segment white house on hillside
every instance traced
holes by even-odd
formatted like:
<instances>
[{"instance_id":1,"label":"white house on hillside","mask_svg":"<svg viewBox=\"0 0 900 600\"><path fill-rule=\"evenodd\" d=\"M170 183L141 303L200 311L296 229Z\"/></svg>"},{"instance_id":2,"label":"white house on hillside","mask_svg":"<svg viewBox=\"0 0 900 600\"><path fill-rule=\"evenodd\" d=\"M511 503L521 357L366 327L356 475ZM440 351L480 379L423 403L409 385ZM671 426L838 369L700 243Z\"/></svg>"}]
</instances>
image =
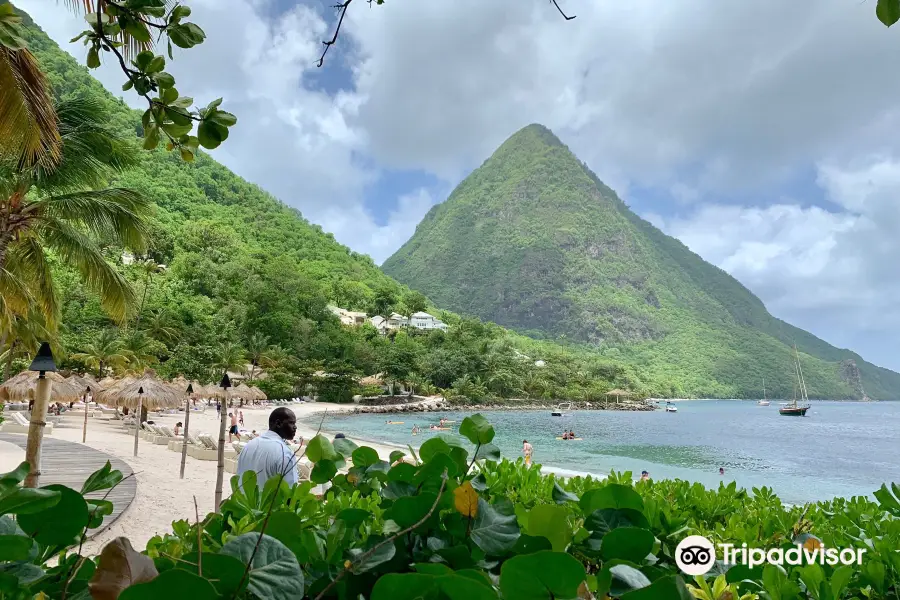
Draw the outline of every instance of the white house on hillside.
<instances>
[{"instance_id":1,"label":"white house on hillside","mask_svg":"<svg viewBox=\"0 0 900 600\"><path fill-rule=\"evenodd\" d=\"M350 311L342 308L330 305L327 308L340 319L342 324L354 326L363 324L366 320L367 316L365 312Z\"/></svg>"},{"instance_id":2,"label":"white house on hillside","mask_svg":"<svg viewBox=\"0 0 900 600\"><path fill-rule=\"evenodd\" d=\"M408 319L405 317L394 312L388 319L384 319L384 317L377 315L369 319L373 326L381 333L385 333L389 330L395 330L408 324Z\"/></svg>"},{"instance_id":3,"label":"white house on hillside","mask_svg":"<svg viewBox=\"0 0 900 600\"><path fill-rule=\"evenodd\" d=\"M417 312L412 314L412 320L411 325L419 329L430 330L434 329L447 330L447 325L440 320L426 312Z\"/></svg>"}]
</instances>

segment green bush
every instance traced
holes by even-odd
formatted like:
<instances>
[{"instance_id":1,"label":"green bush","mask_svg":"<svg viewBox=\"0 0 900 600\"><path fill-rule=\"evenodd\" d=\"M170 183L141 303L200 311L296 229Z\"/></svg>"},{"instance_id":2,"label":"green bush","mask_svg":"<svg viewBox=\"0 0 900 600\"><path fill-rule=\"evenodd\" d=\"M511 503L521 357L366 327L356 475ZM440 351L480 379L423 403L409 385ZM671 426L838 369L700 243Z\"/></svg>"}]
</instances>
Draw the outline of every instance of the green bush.
<instances>
[{"instance_id":1,"label":"green bush","mask_svg":"<svg viewBox=\"0 0 900 600\"><path fill-rule=\"evenodd\" d=\"M746 492L732 484L712 490L682 480L634 483L631 473L612 473L605 480L577 477L565 480L541 474L539 466L501 460L492 427L482 415L472 415L459 424L461 437L441 433L422 444L418 454L395 451L386 462L373 449L342 439L333 443L320 434L306 446L306 457L314 463L310 481L290 487L279 477L269 479L260 491L253 471L231 481L232 493L220 509L199 522L175 521L171 533L152 538L141 555L122 537L108 544L97 559L78 556L85 529L113 510L108 501L83 499L84 493L113 487L122 477L108 466L92 476L80 493L60 485L30 491L19 487L28 465L0 477L0 598L105 598L338 598L372 600L436 599L501 600L600 598L679 600L693 597L705 600L834 600L846 598L896 599L900 577L900 486L881 486L874 501L861 497L785 507L767 487ZM867 550L862 566L801 565L756 567L715 565L707 575L685 582L674 562L677 543L688 535L704 535L714 542L765 548L813 547L862 548ZM313 484L331 483L323 499L313 494Z\"/></svg>"}]
</instances>

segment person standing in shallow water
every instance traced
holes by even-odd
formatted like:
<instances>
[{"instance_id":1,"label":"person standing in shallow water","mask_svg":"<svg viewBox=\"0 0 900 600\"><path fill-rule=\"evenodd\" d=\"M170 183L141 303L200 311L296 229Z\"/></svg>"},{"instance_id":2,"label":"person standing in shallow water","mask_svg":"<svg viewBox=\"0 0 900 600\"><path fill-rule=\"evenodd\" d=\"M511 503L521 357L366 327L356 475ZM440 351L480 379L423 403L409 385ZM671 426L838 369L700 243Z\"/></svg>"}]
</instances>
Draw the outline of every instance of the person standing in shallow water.
<instances>
[{"instance_id":1,"label":"person standing in shallow water","mask_svg":"<svg viewBox=\"0 0 900 600\"><path fill-rule=\"evenodd\" d=\"M525 458L525 465L530 466L532 458L533 447L527 440L523 440L523 454Z\"/></svg>"}]
</instances>

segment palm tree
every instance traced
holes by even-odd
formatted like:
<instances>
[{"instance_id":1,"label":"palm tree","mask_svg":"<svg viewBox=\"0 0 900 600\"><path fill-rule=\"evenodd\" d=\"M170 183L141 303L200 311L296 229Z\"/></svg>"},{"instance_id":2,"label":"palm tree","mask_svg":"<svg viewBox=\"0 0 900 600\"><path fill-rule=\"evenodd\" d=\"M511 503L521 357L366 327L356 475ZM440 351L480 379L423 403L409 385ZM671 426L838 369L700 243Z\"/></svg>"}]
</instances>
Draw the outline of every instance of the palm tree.
<instances>
[{"instance_id":1,"label":"palm tree","mask_svg":"<svg viewBox=\"0 0 900 600\"><path fill-rule=\"evenodd\" d=\"M89 368L97 369L98 379L104 377L105 373L108 368L115 370L124 369L130 358L123 349L123 345L115 329L109 328L101 331L99 335L95 341L84 346L82 352L73 354L71 358L84 364Z\"/></svg>"},{"instance_id":2,"label":"palm tree","mask_svg":"<svg viewBox=\"0 0 900 600\"><path fill-rule=\"evenodd\" d=\"M11 160L25 168L40 164L49 169L54 167L62 157L62 142L56 118L51 88L35 57L27 48L20 27L21 18L14 14L11 3L0 3L0 18L5 26L0 41L0 160Z\"/></svg>"},{"instance_id":3,"label":"palm tree","mask_svg":"<svg viewBox=\"0 0 900 600\"><path fill-rule=\"evenodd\" d=\"M0 349L3 353L0 357L4 363L3 372L4 381L10 378L13 360L18 357L25 358L32 356L38 349L42 341L51 340L55 356L60 356L61 352L56 346L56 336L46 328L42 315L34 311L30 311L25 317L14 316L11 320L2 322L5 326L0 336Z\"/></svg>"},{"instance_id":4,"label":"palm tree","mask_svg":"<svg viewBox=\"0 0 900 600\"><path fill-rule=\"evenodd\" d=\"M122 354L127 357L129 370L141 373L147 368L158 362L158 358L154 352L154 346L159 346L160 344L148 336L144 331L133 331L123 339L121 349Z\"/></svg>"},{"instance_id":5,"label":"palm tree","mask_svg":"<svg viewBox=\"0 0 900 600\"><path fill-rule=\"evenodd\" d=\"M138 310L136 326L139 326L143 312L143 310L147 295L149 290L153 275L156 274L165 272L167 266L157 263L151 259L147 259L142 261L137 265L139 270L143 272L145 276L144 287L141 303Z\"/></svg>"},{"instance_id":6,"label":"palm tree","mask_svg":"<svg viewBox=\"0 0 900 600\"><path fill-rule=\"evenodd\" d=\"M135 164L137 151L130 142L105 126L102 106L94 100L76 99L57 103L56 110L63 147L63 159L52 171L39 164L27 168L13 161L0 161L0 295L4 300L0 317L7 316L22 300L38 306L51 327L56 323L59 310L57 294L46 253L49 249L62 262L78 271L87 286L98 294L104 307L114 319L123 320L135 294L127 281L103 256L98 240L137 250L144 250L148 234L146 217L150 207L149 201L135 191L119 188L103 188L107 178Z\"/></svg>"},{"instance_id":7,"label":"palm tree","mask_svg":"<svg viewBox=\"0 0 900 600\"><path fill-rule=\"evenodd\" d=\"M149 335L158 340L165 343L177 341L179 337L179 333L176 327L173 326L173 321L169 314L162 310L156 310L150 312L146 321L144 329Z\"/></svg>"},{"instance_id":8,"label":"palm tree","mask_svg":"<svg viewBox=\"0 0 900 600\"><path fill-rule=\"evenodd\" d=\"M253 380L255 375L256 367L261 366L272 358L274 348L269 343L269 337L259 332L255 332L247 339L246 348L246 359L251 363L251 369L249 377L249 381Z\"/></svg>"}]
</instances>

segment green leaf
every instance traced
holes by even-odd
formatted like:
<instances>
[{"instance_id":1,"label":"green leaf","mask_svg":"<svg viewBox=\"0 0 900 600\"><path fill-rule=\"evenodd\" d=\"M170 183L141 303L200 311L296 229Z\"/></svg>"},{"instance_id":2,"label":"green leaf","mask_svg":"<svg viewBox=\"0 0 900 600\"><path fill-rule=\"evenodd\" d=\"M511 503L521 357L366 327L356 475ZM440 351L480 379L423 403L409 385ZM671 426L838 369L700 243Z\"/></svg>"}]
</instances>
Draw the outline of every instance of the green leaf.
<instances>
[{"instance_id":1,"label":"green leaf","mask_svg":"<svg viewBox=\"0 0 900 600\"><path fill-rule=\"evenodd\" d=\"M353 441L345 438L334 439L333 446L336 452L341 456L348 459L358 447Z\"/></svg>"},{"instance_id":2,"label":"green leaf","mask_svg":"<svg viewBox=\"0 0 900 600\"><path fill-rule=\"evenodd\" d=\"M102 490L110 489L117 485L123 478L122 472L116 470L112 470L111 464L108 460L105 465L100 469L91 474L84 483L81 489L83 495Z\"/></svg>"},{"instance_id":3,"label":"green leaf","mask_svg":"<svg viewBox=\"0 0 900 600\"><path fill-rule=\"evenodd\" d=\"M568 502L578 502L579 498L574 494L567 492L560 486L558 482L554 481L554 485L551 494L552 500L558 504L564 504Z\"/></svg>"},{"instance_id":4,"label":"green leaf","mask_svg":"<svg viewBox=\"0 0 900 600\"><path fill-rule=\"evenodd\" d=\"M608 591L610 596L618 597L630 591L643 588L649 586L651 582L642 572L631 566L623 564L617 564L617 565L603 569L598 577L598 581L605 578L609 583L609 587Z\"/></svg>"},{"instance_id":5,"label":"green leaf","mask_svg":"<svg viewBox=\"0 0 900 600\"><path fill-rule=\"evenodd\" d=\"M153 77L161 89L170 88L175 85L175 81L174 77L170 74L166 72L159 72L161 73L156 73Z\"/></svg>"},{"instance_id":6,"label":"green leaf","mask_svg":"<svg viewBox=\"0 0 900 600\"><path fill-rule=\"evenodd\" d=\"M516 554L530 554L546 550L549 551L553 549L550 540L545 537L536 537L524 534L522 534L518 539L512 551Z\"/></svg>"},{"instance_id":7,"label":"green leaf","mask_svg":"<svg viewBox=\"0 0 900 600\"><path fill-rule=\"evenodd\" d=\"M156 74L162 72L165 67L165 60L163 56L157 55L151 60L146 69L147 74Z\"/></svg>"},{"instance_id":8,"label":"green leaf","mask_svg":"<svg viewBox=\"0 0 900 600\"><path fill-rule=\"evenodd\" d=\"M15 487L25 479L30 471L30 466L28 462L22 461L15 470L0 475L0 492Z\"/></svg>"},{"instance_id":9,"label":"green leaf","mask_svg":"<svg viewBox=\"0 0 900 600\"><path fill-rule=\"evenodd\" d=\"M226 554L216 554L209 552L203 552L202 557L196 552L192 552L182 556L180 561L177 561L175 567L197 575L201 575L210 582L221 597L232 597L237 596L247 587L247 582L241 583L246 565L237 558Z\"/></svg>"},{"instance_id":10,"label":"green leaf","mask_svg":"<svg viewBox=\"0 0 900 600\"><path fill-rule=\"evenodd\" d=\"M38 512L18 515L17 522L24 532L30 535L39 543L50 546L55 545L69 546L76 542L88 524L89 518L88 506L82 495L68 487L60 485L47 485L40 489L60 493L59 500L50 507Z\"/></svg>"},{"instance_id":11,"label":"green leaf","mask_svg":"<svg viewBox=\"0 0 900 600\"><path fill-rule=\"evenodd\" d=\"M91 47L88 51L86 66L90 69L94 69L99 67L101 63L97 47Z\"/></svg>"},{"instance_id":12,"label":"green leaf","mask_svg":"<svg viewBox=\"0 0 900 600\"><path fill-rule=\"evenodd\" d=\"M191 48L203 42L206 36L202 29L193 23L184 23L171 26L166 30L172 43L181 48Z\"/></svg>"},{"instance_id":13,"label":"green leaf","mask_svg":"<svg viewBox=\"0 0 900 600\"><path fill-rule=\"evenodd\" d=\"M500 588L504 598L520 600L552 600L558 598L568 598L573 599L578 597L578 590L586 575L584 567L579 560L564 552L543 551L532 554L516 556L503 563L500 575Z\"/></svg>"},{"instance_id":14,"label":"green leaf","mask_svg":"<svg viewBox=\"0 0 900 600\"><path fill-rule=\"evenodd\" d=\"M232 539L222 547L220 553L238 558L247 565L259 540L259 545L252 563L249 578L248 591L260 598L279 600L290 600L303 597L304 591L304 581L303 572L294 554L283 544L273 537L257 533L247 533Z\"/></svg>"},{"instance_id":15,"label":"green leaf","mask_svg":"<svg viewBox=\"0 0 900 600\"><path fill-rule=\"evenodd\" d=\"M143 50L134 58L133 62L137 69L141 71L146 71L148 67L154 58L154 53L148 50Z\"/></svg>"},{"instance_id":16,"label":"green leaf","mask_svg":"<svg viewBox=\"0 0 900 600\"><path fill-rule=\"evenodd\" d=\"M488 443L480 446L475 456L475 460L488 460L496 462L500 461L501 457L501 453L499 447L491 443Z\"/></svg>"},{"instance_id":17,"label":"green leaf","mask_svg":"<svg viewBox=\"0 0 900 600\"><path fill-rule=\"evenodd\" d=\"M129 79L126 83L122 85L122 89L123 91L127 91L131 89L134 85L133 81Z\"/></svg>"},{"instance_id":18,"label":"green leaf","mask_svg":"<svg viewBox=\"0 0 900 600\"><path fill-rule=\"evenodd\" d=\"M160 598L202 600L218 600L219 596L214 586L206 579L182 569L172 569L162 573L149 582L135 584L125 589L119 596L119 600L159 600Z\"/></svg>"},{"instance_id":19,"label":"green leaf","mask_svg":"<svg viewBox=\"0 0 900 600\"><path fill-rule=\"evenodd\" d=\"M435 437L428 440L420 447L419 454L423 462L427 463L435 456L438 454L444 454L450 456L451 448L444 440L438 437Z\"/></svg>"},{"instance_id":20,"label":"green leaf","mask_svg":"<svg viewBox=\"0 0 900 600\"><path fill-rule=\"evenodd\" d=\"M900 495L896 499L886 485L887 484L882 484L879 490L876 490L873 494L878 501L881 508L896 515L900 516ZM897 0L899 4L900 0Z\"/></svg>"},{"instance_id":21,"label":"green leaf","mask_svg":"<svg viewBox=\"0 0 900 600\"><path fill-rule=\"evenodd\" d=\"M41 512L54 506L60 501L61 493L43 488L39 489L27 488L14 488L9 491L0 495L0 515L7 514L17 514L22 515Z\"/></svg>"},{"instance_id":22,"label":"green leaf","mask_svg":"<svg viewBox=\"0 0 900 600\"><path fill-rule=\"evenodd\" d=\"M541 536L546 538L551 542L553 551L564 552L572 538L572 529L569 525L567 517L568 511L564 508L552 505L537 505L529 512L527 526L524 531L532 536Z\"/></svg>"},{"instance_id":23,"label":"green leaf","mask_svg":"<svg viewBox=\"0 0 900 600\"><path fill-rule=\"evenodd\" d=\"M159 130L155 124L152 124L144 128L144 139L143 148L146 150L151 150L157 147L160 139Z\"/></svg>"},{"instance_id":24,"label":"green leaf","mask_svg":"<svg viewBox=\"0 0 900 600\"><path fill-rule=\"evenodd\" d=\"M409 496L398 498L388 510L385 514L385 519L390 519L396 522L402 530L407 528L422 520L437 500L436 494L426 492L415 496Z\"/></svg>"},{"instance_id":25,"label":"green leaf","mask_svg":"<svg viewBox=\"0 0 900 600\"><path fill-rule=\"evenodd\" d=\"M621 600L692 600L693 597L681 577L677 575L669 575L656 580L648 586L640 589L629 592L621 596Z\"/></svg>"},{"instance_id":26,"label":"green leaf","mask_svg":"<svg viewBox=\"0 0 900 600\"><path fill-rule=\"evenodd\" d=\"M446 598L450 600L497 600L497 594L483 578L479 579L468 573L457 572L438 575L427 573L389 573L379 578L372 590L370 600L437 600Z\"/></svg>"},{"instance_id":27,"label":"green leaf","mask_svg":"<svg viewBox=\"0 0 900 600\"><path fill-rule=\"evenodd\" d=\"M112 514L114 507L113 503L107 500L95 499L86 499L89 509L89 521L88 528L92 528L99 527L102 523L104 517Z\"/></svg>"},{"instance_id":28,"label":"green leaf","mask_svg":"<svg viewBox=\"0 0 900 600\"><path fill-rule=\"evenodd\" d=\"M338 513L335 518L344 521L348 527L357 527L367 520L367 519L373 514L366 510L357 508L347 508Z\"/></svg>"},{"instance_id":29,"label":"green leaf","mask_svg":"<svg viewBox=\"0 0 900 600\"><path fill-rule=\"evenodd\" d=\"M332 480L337 473L337 467L333 460L326 459L321 459L314 465L310 475L310 480L318 484L322 484Z\"/></svg>"},{"instance_id":30,"label":"green leaf","mask_svg":"<svg viewBox=\"0 0 900 600\"><path fill-rule=\"evenodd\" d=\"M379 545L385 539L381 536L372 536L367 541L365 548L353 548L348 551L349 557L353 564L352 571L357 574L367 572L384 563L393 559L396 553L396 547L393 542L382 545L373 553L363 558L369 551Z\"/></svg>"},{"instance_id":31,"label":"green leaf","mask_svg":"<svg viewBox=\"0 0 900 600\"><path fill-rule=\"evenodd\" d=\"M626 508L643 512L644 507L642 498L632 487L620 484L608 484L608 485L585 492L579 502L580 507L585 515L589 515L598 509L613 508Z\"/></svg>"},{"instance_id":32,"label":"green leaf","mask_svg":"<svg viewBox=\"0 0 900 600\"><path fill-rule=\"evenodd\" d=\"M28 537L20 535L0 535L0 562L5 561L10 561L15 562L28 560L34 542Z\"/></svg>"},{"instance_id":33,"label":"green leaf","mask_svg":"<svg viewBox=\"0 0 900 600\"><path fill-rule=\"evenodd\" d=\"M363 467L367 467L374 464L379 461L379 456L376 450L366 446L362 446L352 451L352 460L354 466Z\"/></svg>"},{"instance_id":34,"label":"green leaf","mask_svg":"<svg viewBox=\"0 0 900 600\"><path fill-rule=\"evenodd\" d=\"M152 37L147 26L139 21L129 19L125 21L123 28L135 41L145 44L151 41ZM122 20L118 21L121 25Z\"/></svg>"},{"instance_id":35,"label":"green leaf","mask_svg":"<svg viewBox=\"0 0 900 600\"><path fill-rule=\"evenodd\" d=\"M297 558L300 563L308 560L308 551L304 545L302 536L306 527L302 518L295 513L288 510L274 511L270 516L268 525L266 530L269 535L283 543ZM255 529L259 531L263 525L263 521L259 521Z\"/></svg>"},{"instance_id":36,"label":"green leaf","mask_svg":"<svg viewBox=\"0 0 900 600\"><path fill-rule=\"evenodd\" d=\"M900 0L878 0L876 8L876 16L885 26L889 27L897 22L900 18Z\"/></svg>"},{"instance_id":37,"label":"green leaf","mask_svg":"<svg viewBox=\"0 0 900 600\"><path fill-rule=\"evenodd\" d=\"M490 504L480 497L478 503L478 513L473 525L470 535L472 541L487 554L497 556L502 555L510 551L515 545L520 533L515 515L504 515L500 513Z\"/></svg>"},{"instance_id":38,"label":"green leaf","mask_svg":"<svg viewBox=\"0 0 900 600\"><path fill-rule=\"evenodd\" d=\"M601 555L604 560L620 559L640 564L652 550L656 539L653 533L647 530L634 527L621 527L612 530L603 537L600 548Z\"/></svg>"},{"instance_id":39,"label":"green leaf","mask_svg":"<svg viewBox=\"0 0 900 600\"><path fill-rule=\"evenodd\" d=\"M597 509L584 522L584 528L592 533L585 543L594 551L599 551L601 541L606 534L615 529L622 527L635 527L649 529L649 524L643 513L630 509Z\"/></svg>"},{"instance_id":40,"label":"green leaf","mask_svg":"<svg viewBox=\"0 0 900 600\"><path fill-rule=\"evenodd\" d=\"M306 455L309 460L315 463L323 459L332 460L337 460L339 456L332 444L324 435L320 434L312 438L308 443ZM203 144L202 136L201 138L201 144Z\"/></svg>"},{"instance_id":41,"label":"green leaf","mask_svg":"<svg viewBox=\"0 0 900 600\"><path fill-rule=\"evenodd\" d=\"M235 125L237 122L237 117L229 112L217 110L207 117L216 123L225 127L229 127Z\"/></svg>"},{"instance_id":42,"label":"green leaf","mask_svg":"<svg viewBox=\"0 0 900 600\"><path fill-rule=\"evenodd\" d=\"M406 455L404 452L397 450L390 452L389 461L392 465L402 458Z\"/></svg>"},{"instance_id":43,"label":"green leaf","mask_svg":"<svg viewBox=\"0 0 900 600\"><path fill-rule=\"evenodd\" d=\"M170 16L170 22L179 22L183 18L190 16L191 12L190 7L183 5L178 5L172 10L172 14Z\"/></svg>"},{"instance_id":44,"label":"green leaf","mask_svg":"<svg viewBox=\"0 0 900 600\"><path fill-rule=\"evenodd\" d=\"M465 418L462 422L459 429L459 434L465 437L474 444L487 444L491 442L495 435L494 429L483 415L479 414L475 414Z\"/></svg>"}]
</instances>

